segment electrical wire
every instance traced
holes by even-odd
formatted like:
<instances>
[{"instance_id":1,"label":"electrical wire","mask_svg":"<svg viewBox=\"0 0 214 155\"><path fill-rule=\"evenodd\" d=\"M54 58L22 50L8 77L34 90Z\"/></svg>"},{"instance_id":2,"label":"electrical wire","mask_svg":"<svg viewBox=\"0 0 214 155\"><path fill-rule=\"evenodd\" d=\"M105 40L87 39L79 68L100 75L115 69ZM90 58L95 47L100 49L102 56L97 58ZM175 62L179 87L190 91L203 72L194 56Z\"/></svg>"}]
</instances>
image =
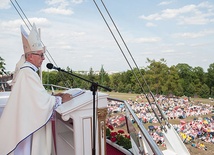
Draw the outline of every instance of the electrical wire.
<instances>
[{"instance_id":1,"label":"electrical wire","mask_svg":"<svg viewBox=\"0 0 214 155\"><path fill-rule=\"evenodd\" d=\"M25 25L28 29L30 32L30 28L32 28L32 25L28 18L19 4L16 0L14 0L16 4L16 6L12 0L10 0L11 3L17 12L24 23ZM45 53L46 57L47 58L49 62L53 62L55 65L56 66L58 67L55 61L48 50L48 49L45 48ZM69 85L67 81L66 83L64 79L63 82L65 86L70 88L70 85ZM60 75L63 80L64 78L64 77L60 71L59 74ZM41 39L42 46L43 45L45 47L45 45L42 41Z\"/></svg>"},{"instance_id":2,"label":"electrical wire","mask_svg":"<svg viewBox=\"0 0 214 155\"><path fill-rule=\"evenodd\" d=\"M136 67L138 72L139 72L151 96L153 100L153 103L157 108L165 122L165 124L167 124L170 128L170 126L163 112L159 106L156 102L156 100L146 81L144 77L132 55L120 32L108 10L106 6L103 1L104 0L101 0L101 2L104 8L115 28L118 34L124 45ZM149 98L148 95L145 90L139 79L136 74L133 68L128 60L128 59L122 49L119 43L110 27L106 19L98 5L95 0L93 0L99 12L107 26L109 30L117 44L120 50L129 66L139 85L141 89L145 95L156 117L162 128L162 129L166 130L164 126L163 127L162 122L157 113L154 109L152 105L152 103Z\"/></svg>"}]
</instances>

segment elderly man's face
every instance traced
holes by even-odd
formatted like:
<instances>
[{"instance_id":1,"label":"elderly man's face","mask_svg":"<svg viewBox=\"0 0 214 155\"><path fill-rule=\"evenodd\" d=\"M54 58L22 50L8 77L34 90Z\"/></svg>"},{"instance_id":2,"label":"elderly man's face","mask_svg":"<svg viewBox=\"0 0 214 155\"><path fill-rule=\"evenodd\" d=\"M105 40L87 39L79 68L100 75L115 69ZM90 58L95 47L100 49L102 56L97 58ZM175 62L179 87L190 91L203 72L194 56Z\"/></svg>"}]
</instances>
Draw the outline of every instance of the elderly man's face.
<instances>
[{"instance_id":1,"label":"elderly man's face","mask_svg":"<svg viewBox=\"0 0 214 155\"><path fill-rule=\"evenodd\" d=\"M45 54L43 50L39 50L41 51L37 51L29 54L29 56L27 60L28 61L35 65L36 67L40 67L41 66L44 59L45 59L45 55L43 54Z\"/></svg>"}]
</instances>

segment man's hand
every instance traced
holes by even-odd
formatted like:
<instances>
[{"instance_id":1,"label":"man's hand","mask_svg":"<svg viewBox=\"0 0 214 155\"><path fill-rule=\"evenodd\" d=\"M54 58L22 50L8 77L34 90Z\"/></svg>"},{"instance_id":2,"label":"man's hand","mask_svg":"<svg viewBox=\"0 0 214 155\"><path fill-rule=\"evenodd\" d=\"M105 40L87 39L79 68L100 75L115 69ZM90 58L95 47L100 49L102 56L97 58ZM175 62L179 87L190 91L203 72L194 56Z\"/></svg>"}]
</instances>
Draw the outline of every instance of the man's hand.
<instances>
[{"instance_id":1,"label":"man's hand","mask_svg":"<svg viewBox=\"0 0 214 155\"><path fill-rule=\"evenodd\" d=\"M62 103L66 102L72 99L72 95L67 93L66 93L62 95L61 94L62 99Z\"/></svg>"},{"instance_id":2,"label":"man's hand","mask_svg":"<svg viewBox=\"0 0 214 155\"><path fill-rule=\"evenodd\" d=\"M72 99L72 95L71 95L67 93L59 93L54 95L55 96L60 96L62 99L62 103L66 102Z\"/></svg>"}]
</instances>

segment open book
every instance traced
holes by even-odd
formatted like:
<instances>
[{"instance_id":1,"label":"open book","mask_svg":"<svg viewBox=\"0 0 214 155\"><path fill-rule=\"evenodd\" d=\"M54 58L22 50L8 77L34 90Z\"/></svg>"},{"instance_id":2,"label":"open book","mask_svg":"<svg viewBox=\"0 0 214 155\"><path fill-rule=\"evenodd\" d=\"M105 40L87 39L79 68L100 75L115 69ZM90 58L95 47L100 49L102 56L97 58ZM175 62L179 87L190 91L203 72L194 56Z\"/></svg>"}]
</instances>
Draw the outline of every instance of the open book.
<instances>
[{"instance_id":1,"label":"open book","mask_svg":"<svg viewBox=\"0 0 214 155\"><path fill-rule=\"evenodd\" d=\"M84 91L86 90L83 90L79 88L74 88L76 89L70 89L64 92L64 93L68 93L72 95L72 98L74 98L86 92Z\"/></svg>"}]
</instances>

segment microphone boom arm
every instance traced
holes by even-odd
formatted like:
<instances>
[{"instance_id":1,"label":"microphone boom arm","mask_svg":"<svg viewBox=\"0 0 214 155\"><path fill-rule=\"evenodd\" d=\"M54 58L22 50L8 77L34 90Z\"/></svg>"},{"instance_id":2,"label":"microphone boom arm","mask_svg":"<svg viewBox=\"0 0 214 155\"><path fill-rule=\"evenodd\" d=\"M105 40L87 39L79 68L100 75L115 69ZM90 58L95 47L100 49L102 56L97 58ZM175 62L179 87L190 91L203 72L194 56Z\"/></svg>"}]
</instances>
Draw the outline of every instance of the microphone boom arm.
<instances>
[{"instance_id":1,"label":"microphone boom arm","mask_svg":"<svg viewBox=\"0 0 214 155\"><path fill-rule=\"evenodd\" d=\"M95 144L96 138L96 122L95 124L96 119L95 118L96 114L95 111L96 113L95 106L95 97L98 86L105 89L106 90L111 91L111 89L107 87L103 86L99 84L89 80L81 77L72 73L65 71L65 70L58 67L53 66L53 64L49 63L47 65L48 70L49 69L55 69L59 71L60 73L60 71L78 78L87 82L91 83L91 85L90 90L92 91L93 99L93 140L92 151L92 155L96 155L96 150L95 148L96 144L95 146L96 142Z\"/></svg>"},{"instance_id":2,"label":"microphone boom arm","mask_svg":"<svg viewBox=\"0 0 214 155\"><path fill-rule=\"evenodd\" d=\"M101 85L95 82L89 80L81 77L72 73L68 72L63 69L57 67L56 70L66 73L78 78L87 82L91 83L92 86L91 87L99 87L103 88L108 91L111 91L111 89L107 87ZM94 88L90 88L92 89Z\"/></svg>"}]
</instances>

